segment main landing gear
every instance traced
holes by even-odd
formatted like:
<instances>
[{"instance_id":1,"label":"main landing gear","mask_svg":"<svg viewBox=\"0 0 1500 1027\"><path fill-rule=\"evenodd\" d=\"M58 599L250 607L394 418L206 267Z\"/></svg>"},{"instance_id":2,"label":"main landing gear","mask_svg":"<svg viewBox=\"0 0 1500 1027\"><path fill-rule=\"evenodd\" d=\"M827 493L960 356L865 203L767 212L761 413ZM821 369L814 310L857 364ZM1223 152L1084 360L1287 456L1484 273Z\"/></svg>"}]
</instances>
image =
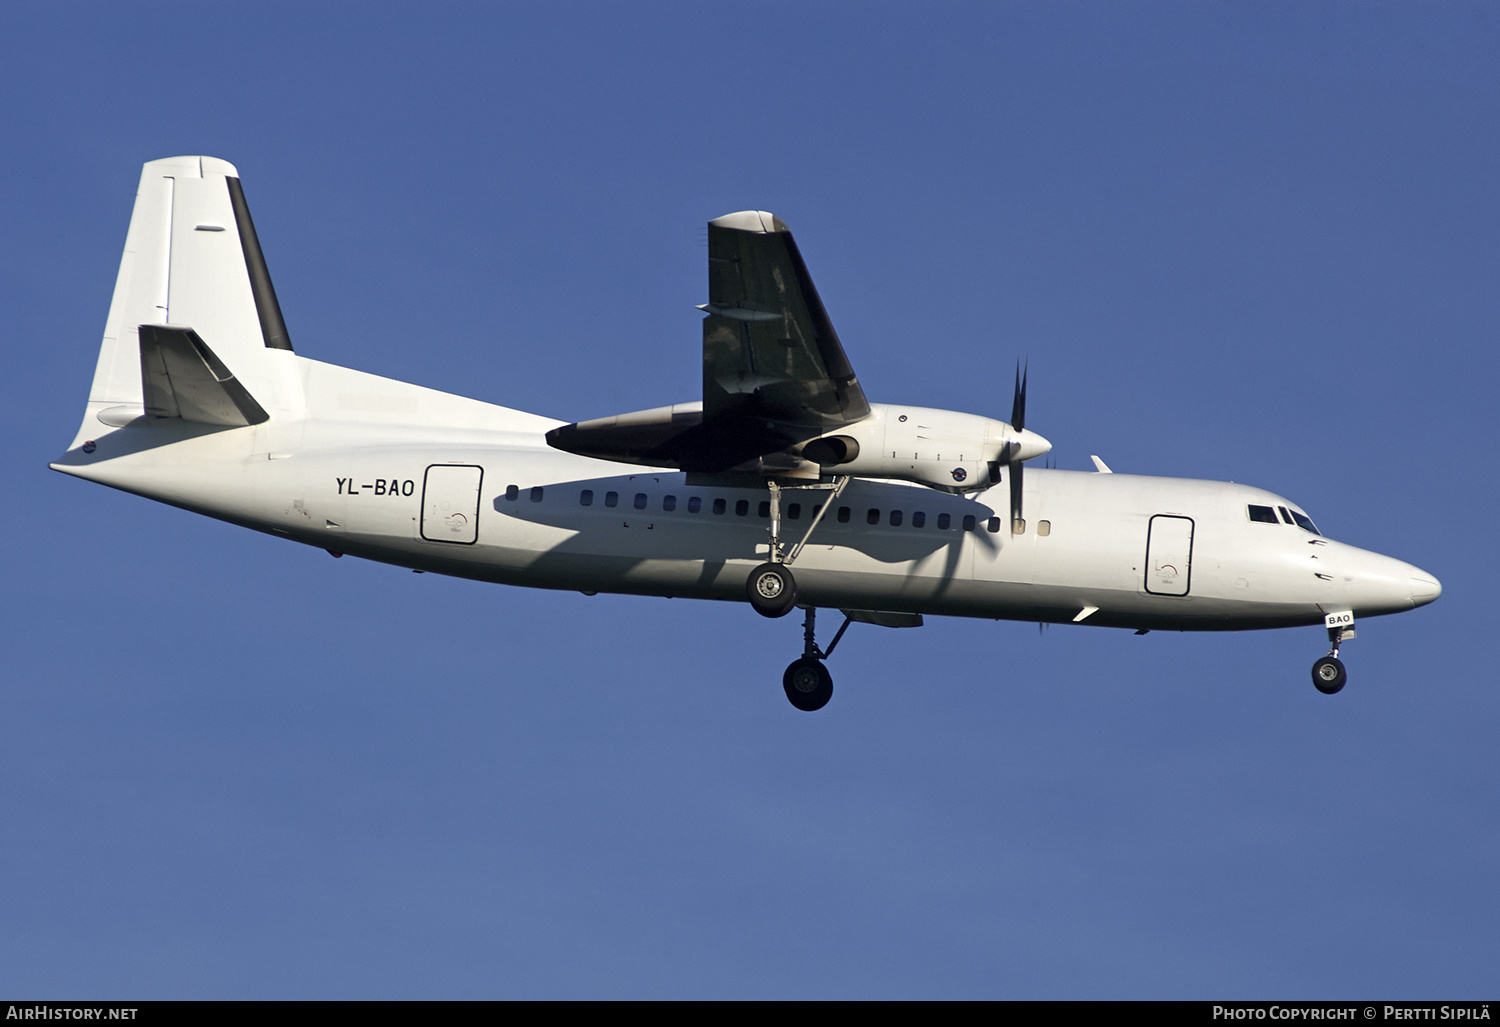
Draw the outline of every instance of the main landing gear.
<instances>
[{"instance_id":1,"label":"main landing gear","mask_svg":"<svg viewBox=\"0 0 1500 1027\"><path fill-rule=\"evenodd\" d=\"M747 598L755 611L768 618L778 618L790 612L797 602L796 582L789 568L832 503L837 498L849 481L848 476L840 476L835 482L783 487L774 481L768 482L770 497L769 560L751 571L746 584ZM780 497L784 488L828 491L828 500L819 506L805 534L788 555L783 553L780 536Z\"/></svg>"},{"instance_id":2,"label":"main landing gear","mask_svg":"<svg viewBox=\"0 0 1500 1027\"><path fill-rule=\"evenodd\" d=\"M1340 691L1347 682L1346 668L1338 656L1341 643L1355 637L1353 612L1341 612L1326 615L1325 619L1331 646L1328 654L1314 662L1311 674L1314 685L1323 694L1331 695Z\"/></svg>"},{"instance_id":3,"label":"main landing gear","mask_svg":"<svg viewBox=\"0 0 1500 1027\"><path fill-rule=\"evenodd\" d=\"M781 617L788 613L796 603L796 584L791 572L781 563L767 562L755 568L751 573L747 582L747 594L752 607L761 615L771 618Z\"/></svg>"},{"instance_id":4,"label":"main landing gear","mask_svg":"<svg viewBox=\"0 0 1500 1027\"><path fill-rule=\"evenodd\" d=\"M815 608L807 607L804 621L804 655L788 666L783 677L784 690L788 699L796 709L806 712L818 711L831 699L833 688L831 676L823 663L831 654L852 621L848 616L825 652L815 643Z\"/></svg>"},{"instance_id":5,"label":"main landing gear","mask_svg":"<svg viewBox=\"0 0 1500 1027\"><path fill-rule=\"evenodd\" d=\"M829 508L848 484L849 476L839 476L833 483L784 486L768 480L770 515L768 561L754 568L747 579L746 592L750 604L761 615L772 618L784 616L797 604L797 584L789 568ZM807 712L819 710L831 699L833 688L831 676L822 662L832 653L851 621L847 618L825 653L815 642L815 608L808 606L804 622L804 654L789 665L783 676L784 691L795 708ZM784 553L781 543L781 493L784 488L825 491L829 496L817 509L803 537L789 553Z\"/></svg>"}]
</instances>

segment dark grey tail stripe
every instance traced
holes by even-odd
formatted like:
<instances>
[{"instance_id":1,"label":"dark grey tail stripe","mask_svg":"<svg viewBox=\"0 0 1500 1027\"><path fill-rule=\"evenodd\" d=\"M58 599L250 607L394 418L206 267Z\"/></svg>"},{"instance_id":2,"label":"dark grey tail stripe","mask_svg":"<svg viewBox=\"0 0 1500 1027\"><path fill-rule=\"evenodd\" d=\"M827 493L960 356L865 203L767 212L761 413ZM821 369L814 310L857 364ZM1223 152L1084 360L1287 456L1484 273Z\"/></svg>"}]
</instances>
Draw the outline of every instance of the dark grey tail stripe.
<instances>
[{"instance_id":1,"label":"dark grey tail stripe","mask_svg":"<svg viewBox=\"0 0 1500 1027\"><path fill-rule=\"evenodd\" d=\"M293 349L244 196L240 180L234 177L226 177L243 252L266 348L289 350Z\"/></svg>"}]
</instances>

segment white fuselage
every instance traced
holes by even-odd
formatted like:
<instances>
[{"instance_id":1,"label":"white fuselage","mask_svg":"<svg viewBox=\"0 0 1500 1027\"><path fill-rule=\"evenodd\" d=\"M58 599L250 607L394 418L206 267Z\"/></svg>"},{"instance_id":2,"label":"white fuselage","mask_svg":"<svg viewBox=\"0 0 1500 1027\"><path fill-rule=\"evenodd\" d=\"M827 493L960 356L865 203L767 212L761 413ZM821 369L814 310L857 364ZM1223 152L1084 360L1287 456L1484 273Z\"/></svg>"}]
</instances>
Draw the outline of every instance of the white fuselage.
<instances>
[{"instance_id":1,"label":"white fuselage","mask_svg":"<svg viewBox=\"0 0 1500 1027\"><path fill-rule=\"evenodd\" d=\"M561 423L284 354L317 416L223 429L169 418L142 418L115 429L102 422L92 451L77 445L53 466L62 471L307 544L406 567L520 586L743 601L747 572L768 557L767 489L687 485L685 475L579 457L547 447L543 434ZM1437 597L1437 582L1410 564L1329 540L1295 525L1250 520L1249 506L1291 507L1287 501L1263 490L1231 483L1033 468L1025 478L1025 529L1011 534L1005 486L960 496L909 484L864 478L849 482L794 563L800 603L819 607L1057 622L1149 629L1224 630L1316 624L1334 610L1369 616L1404 611ZM782 537L789 546L799 541L827 492L784 491Z\"/></svg>"}]
</instances>

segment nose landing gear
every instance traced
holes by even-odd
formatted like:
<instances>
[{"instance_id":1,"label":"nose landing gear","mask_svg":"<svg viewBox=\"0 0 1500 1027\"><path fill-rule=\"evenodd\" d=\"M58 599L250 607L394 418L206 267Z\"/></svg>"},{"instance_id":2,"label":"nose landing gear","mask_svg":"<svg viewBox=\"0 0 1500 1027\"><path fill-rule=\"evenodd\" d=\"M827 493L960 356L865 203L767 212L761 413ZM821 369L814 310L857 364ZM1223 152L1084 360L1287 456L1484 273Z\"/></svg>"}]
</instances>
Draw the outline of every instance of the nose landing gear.
<instances>
[{"instance_id":1,"label":"nose landing gear","mask_svg":"<svg viewBox=\"0 0 1500 1027\"><path fill-rule=\"evenodd\" d=\"M1353 612L1349 611L1326 614L1325 619L1331 646L1329 653L1316 661L1312 668L1312 680L1319 692L1329 695L1339 692L1347 682L1346 668L1338 656L1341 643L1355 637Z\"/></svg>"},{"instance_id":2,"label":"nose landing gear","mask_svg":"<svg viewBox=\"0 0 1500 1027\"><path fill-rule=\"evenodd\" d=\"M1344 665L1336 656L1326 655L1315 662L1312 669L1312 677L1315 687L1324 694L1335 694L1343 688L1347 680L1347 673Z\"/></svg>"}]
</instances>

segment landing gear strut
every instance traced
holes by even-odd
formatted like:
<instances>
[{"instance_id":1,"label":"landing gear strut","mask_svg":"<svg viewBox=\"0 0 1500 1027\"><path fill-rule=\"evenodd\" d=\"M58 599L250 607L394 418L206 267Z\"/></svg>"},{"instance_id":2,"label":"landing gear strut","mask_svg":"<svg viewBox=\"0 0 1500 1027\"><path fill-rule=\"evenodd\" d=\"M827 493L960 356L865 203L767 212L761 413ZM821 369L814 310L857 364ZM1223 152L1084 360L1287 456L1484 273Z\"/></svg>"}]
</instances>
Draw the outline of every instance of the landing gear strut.
<instances>
[{"instance_id":1,"label":"landing gear strut","mask_svg":"<svg viewBox=\"0 0 1500 1027\"><path fill-rule=\"evenodd\" d=\"M833 689L832 679L823 662L832 652L852 621L848 616L825 652L815 643L815 608L807 607L804 621L804 655L788 666L783 677L784 689L788 699L796 709L806 712L816 711L826 705L831 698Z\"/></svg>"},{"instance_id":2,"label":"landing gear strut","mask_svg":"<svg viewBox=\"0 0 1500 1027\"><path fill-rule=\"evenodd\" d=\"M1340 691L1347 682L1346 668L1338 656L1341 643L1355 637L1353 612L1343 612L1326 615L1325 619L1331 647L1328 653L1313 664L1312 679L1315 686L1321 693L1331 695Z\"/></svg>"},{"instance_id":3,"label":"landing gear strut","mask_svg":"<svg viewBox=\"0 0 1500 1027\"><path fill-rule=\"evenodd\" d=\"M750 603L757 612L769 618L778 618L790 612L797 600L797 586L789 568L834 500L843 490L849 479L844 475L832 483L785 487L829 491L829 498L818 509L801 541L787 554L783 553L780 535L780 496L784 487L773 481L768 482L770 497L769 560L753 569L747 580L746 591Z\"/></svg>"}]
</instances>

